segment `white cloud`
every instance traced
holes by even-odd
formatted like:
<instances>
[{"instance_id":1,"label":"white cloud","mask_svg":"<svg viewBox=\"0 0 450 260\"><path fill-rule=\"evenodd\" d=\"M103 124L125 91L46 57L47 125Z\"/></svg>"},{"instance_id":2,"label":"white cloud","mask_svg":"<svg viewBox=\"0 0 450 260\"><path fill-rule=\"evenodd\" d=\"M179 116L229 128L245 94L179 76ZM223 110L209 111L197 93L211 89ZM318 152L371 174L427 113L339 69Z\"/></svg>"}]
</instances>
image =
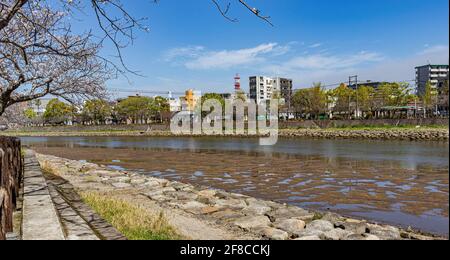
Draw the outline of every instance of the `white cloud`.
<instances>
[{"instance_id":1,"label":"white cloud","mask_svg":"<svg viewBox=\"0 0 450 260\"><path fill-rule=\"evenodd\" d=\"M320 43L316 43L311 45L310 44L309 48L318 48L322 46L324 44Z\"/></svg>"},{"instance_id":2,"label":"white cloud","mask_svg":"<svg viewBox=\"0 0 450 260\"><path fill-rule=\"evenodd\" d=\"M285 54L290 51L290 45L282 46L275 43L265 43L252 48L233 50L210 51L206 51L205 48L198 46L196 47L178 48L170 50L166 56L171 58L165 60L173 61L179 58L185 60L184 65L187 69L198 70L221 69L226 69L238 66L262 63L270 56L280 56Z\"/></svg>"},{"instance_id":3,"label":"white cloud","mask_svg":"<svg viewBox=\"0 0 450 260\"><path fill-rule=\"evenodd\" d=\"M432 55L442 53L448 53L449 51L449 46L441 45L437 45L433 46L425 45L425 49L418 53L420 55Z\"/></svg>"},{"instance_id":4,"label":"white cloud","mask_svg":"<svg viewBox=\"0 0 450 260\"><path fill-rule=\"evenodd\" d=\"M186 46L188 47L175 48L168 50L164 55L164 60L167 61L172 61L177 58L181 57L188 58L195 58L199 56L205 50L205 46Z\"/></svg>"},{"instance_id":5,"label":"white cloud","mask_svg":"<svg viewBox=\"0 0 450 260\"><path fill-rule=\"evenodd\" d=\"M341 70L347 70L357 66L372 62L377 62L383 60L384 57L378 53L362 51L358 53L349 55L329 55L325 53L313 54L309 55L307 54L300 56L294 57L286 62L278 64L273 64L265 67L264 69L276 74L284 74L282 75L292 74L305 71L334 71L338 72Z\"/></svg>"}]
</instances>

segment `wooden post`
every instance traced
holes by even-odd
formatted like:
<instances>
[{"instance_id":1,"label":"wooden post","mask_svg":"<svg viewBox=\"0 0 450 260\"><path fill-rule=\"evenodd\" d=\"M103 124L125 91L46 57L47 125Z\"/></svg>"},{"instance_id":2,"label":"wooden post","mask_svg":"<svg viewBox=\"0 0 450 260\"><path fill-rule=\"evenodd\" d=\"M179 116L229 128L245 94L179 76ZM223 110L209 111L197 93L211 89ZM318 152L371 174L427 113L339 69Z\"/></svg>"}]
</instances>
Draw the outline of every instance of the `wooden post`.
<instances>
[{"instance_id":1,"label":"wooden post","mask_svg":"<svg viewBox=\"0 0 450 260\"><path fill-rule=\"evenodd\" d=\"M23 175L23 161L21 153L21 147L20 140L16 138L0 137L0 240L4 240L6 238L6 234L13 231L13 213L16 207L17 199L19 195L21 183Z\"/></svg>"}]
</instances>

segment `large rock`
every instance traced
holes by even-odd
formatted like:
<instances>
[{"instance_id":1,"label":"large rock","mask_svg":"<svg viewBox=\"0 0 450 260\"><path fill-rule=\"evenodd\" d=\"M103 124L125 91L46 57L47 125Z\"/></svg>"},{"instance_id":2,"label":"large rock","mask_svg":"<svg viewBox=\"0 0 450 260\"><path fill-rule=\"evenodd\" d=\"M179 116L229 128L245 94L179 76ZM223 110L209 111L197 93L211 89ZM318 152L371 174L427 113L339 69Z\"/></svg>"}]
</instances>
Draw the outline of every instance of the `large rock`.
<instances>
[{"instance_id":1,"label":"large rock","mask_svg":"<svg viewBox=\"0 0 450 260\"><path fill-rule=\"evenodd\" d=\"M264 215L272 210L272 208L268 206L265 202L256 200L252 200L248 201L248 200L246 201L250 204L242 210L243 213L247 215Z\"/></svg>"},{"instance_id":2,"label":"large rock","mask_svg":"<svg viewBox=\"0 0 450 260\"><path fill-rule=\"evenodd\" d=\"M296 207L281 207L269 213L268 215L275 220L280 219L296 218L297 219L306 220L313 217L313 214L303 209Z\"/></svg>"},{"instance_id":3,"label":"large rock","mask_svg":"<svg viewBox=\"0 0 450 260\"><path fill-rule=\"evenodd\" d=\"M312 241L321 240L319 236L315 235L311 235L313 236L306 236L295 239L296 240L308 241Z\"/></svg>"},{"instance_id":4,"label":"large rock","mask_svg":"<svg viewBox=\"0 0 450 260\"><path fill-rule=\"evenodd\" d=\"M370 231L370 234L374 235L378 237L383 240L400 240L401 238L401 234L399 229L395 227L390 226L386 226L372 225L369 224L368 227Z\"/></svg>"},{"instance_id":5,"label":"large rock","mask_svg":"<svg viewBox=\"0 0 450 260\"><path fill-rule=\"evenodd\" d=\"M268 228L264 228L261 233L262 233L263 237L267 238L271 240L285 240L289 239L289 234L286 232L285 231L269 227Z\"/></svg>"},{"instance_id":6,"label":"large rock","mask_svg":"<svg viewBox=\"0 0 450 260\"><path fill-rule=\"evenodd\" d=\"M187 212L194 214L203 214L203 212L202 210L208 206L204 204L196 201L191 201L182 205L181 208Z\"/></svg>"},{"instance_id":7,"label":"large rock","mask_svg":"<svg viewBox=\"0 0 450 260\"><path fill-rule=\"evenodd\" d=\"M132 185L128 183L116 182L118 183L112 183L111 185L114 187L119 189L123 189L132 187Z\"/></svg>"},{"instance_id":8,"label":"large rock","mask_svg":"<svg viewBox=\"0 0 450 260\"><path fill-rule=\"evenodd\" d=\"M334 225L330 222L325 220L315 220L307 225L307 229L310 230L317 230L319 231L326 232L334 229Z\"/></svg>"},{"instance_id":9,"label":"large rock","mask_svg":"<svg viewBox=\"0 0 450 260\"><path fill-rule=\"evenodd\" d=\"M353 233L361 235L366 233L368 228L367 225L367 223L363 221L351 220L345 220L347 221L337 222L335 223L335 227L337 227Z\"/></svg>"},{"instance_id":10,"label":"large rock","mask_svg":"<svg viewBox=\"0 0 450 260\"><path fill-rule=\"evenodd\" d=\"M338 228L323 233L322 237L320 237L324 240L345 240L348 236L352 235L352 233L348 231Z\"/></svg>"},{"instance_id":11,"label":"large rock","mask_svg":"<svg viewBox=\"0 0 450 260\"><path fill-rule=\"evenodd\" d=\"M300 232L304 230L306 225L304 221L296 219L283 219L285 220L280 219L282 220L277 220L274 224L275 227L288 232L291 233L295 234Z\"/></svg>"},{"instance_id":12,"label":"large rock","mask_svg":"<svg viewBox=\"0 0 450 260\"><path fill-rule=\"evenodd\" d=\"M248 216L235 220L233 224L245 230L250 230L255 229L268 227L271 223L269 218L265 216Z\"/></svg>"},{"instance_id":13,"label":"large rock","mask_svg":"<svg viewBox=\"0 0 450 260\"><path fill-rule=\"evenodd\" d=\"M239 219L245 216L245 215L237 211L235 211L230 209L226 209L212 214L212 218L219 220L221 222L232 222L237 219Z\"/></svg>"},{"instance_id":14,"label":"large rock","mask_svg":"<svg viewBox=\"0 0 450 260\"><path fill-rule=\"evenodd\" d=\"M242 210L243 208L247 207L247 205L244 200L234 199L221 199L216 201L216 205L215 206L226 208Z\"/></svg>"}]
</instances>

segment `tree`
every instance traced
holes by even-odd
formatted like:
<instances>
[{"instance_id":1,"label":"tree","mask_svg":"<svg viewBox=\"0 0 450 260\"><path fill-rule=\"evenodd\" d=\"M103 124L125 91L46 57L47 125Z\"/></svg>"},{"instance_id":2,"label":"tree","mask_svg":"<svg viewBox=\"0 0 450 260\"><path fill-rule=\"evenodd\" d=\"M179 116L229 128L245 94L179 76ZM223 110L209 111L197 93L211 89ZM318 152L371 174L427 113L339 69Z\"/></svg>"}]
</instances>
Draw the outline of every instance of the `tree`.
<instances>
[{"instance_id":1,"label":"tree","mask_svg":"<svg viewBox=\"0 0 450 260\"><path fill-rule=\"evenodd\" d=\"M313 87L311 88L298 90L294 95L292 99L292 103L294 108L297 113L309 115L312 119L318 119L320 115L325 113L327 109L327 96L325 92L320 83L315 83Z\"/></svg>"},{"instance_id":2,"label":"tree","mask_svg":"<svg viewBox=\"0 0 450 260\"><path fill-rule=\"evenodd\" d=\"M206 101L209 100L215 100L219 101L222 107L222 111L225 111L225 100L221 95L214 93L208 93L201 96L201 102L202 107ZM207 112L203 112L202 110L202 117L204 118L210 113L214 111Z\"/></svg>"},{"instance_id":3,"label":"tree","mask_svg":"<svg viewBox=\"0 0 450 260\"><path fill-rule=\"evenodd\" d=\"M146 97L137 96L135 97L130 97L121 101L116 108L116 112L118 117L120 121L129 120L134 124L145 124L150 118L152 114L153 99Z\"/></svg>"},{"instance_id":4,"label":"tree","mask_svg":"<svg viewBox=\"0 0 450 260\"><path fill-rule=\"evenodd\" d=\"M29 108L25 110L24 113L25 117L30 120L34 120L37 116L37 113L31 108Z\"/></svg>"},{"instance_id":5,"label":"tree","mask_svg":"<svg viewBox=\"0 0 450 260\"><path fill-rule=\"evenodd\" d=\"M130 14L121 0L89 0L90 7L86 8L82 0L2 0L0 4L0 116L5 112L6 108L15 104L40 98L49 94L61 97L72 102L76 99L102 98L104 91L103 83L113 75L129 72L137 73L128 69L122 56L121 49L126 47L134 41L135 30L149 31L143 23L145 19L137 18ZM97 20L99 34L94 36L89 32L85 34L74 34L70 24L70 19L86 13L86 9L90 9L91 13ZM232 2L236 2L258 17L271 24L269 16L263 16L259 9L252 7L243 0L230 0L224 8L217 0L211 0L222 15L230 21L238 21L228 16ZM106 39L113 44L117 52L116 61L100 56L99 50ZM156 4L159 0L149 0Z\"/></svg>"},{"instance_id":6,"label":"tree","mask_svg":"<svg viewBox=\"0 0 450 260\"><path fill-rule=\"evenodd\" d=\"M349 119L351 115L351 103L355 94L355 91L350 88L346 85L344 84L340 84L340 86L332 91L331 94L335 103L334 105L333 112L346 114Z\"/></svg>"},{"instance_id":7,"label":"tree","mask_svg":"<svg viewBox=\"0 0 450 260\"><path fill-rule=\"evenodd\" d=\"M363 112L361 113L365 114L370 117L373 116L373 109L375 108L374 103L374 98L375 90L373 87L363 86L365 85L358 87L358 89L356 93L358 99L359 109Z\"/></svg>"},{"instance_id":8,"label":"tree","mask_svg":"<svg viewBox=\"0 0 450 260\"><path fill-rule=\"evenodd\" d=\"M31 0L27 5L23 6L17 14L8 21L8 26L3 27L0 31L0 116L4 113L6 108L18 103L34 100L50 94L75 102L82 98L104 95L104 82L110 75L106 63L98 57L100 45L92 43L92 34L80 35L72 34L72 29L64 22L67 17L64 13L55 11L41 3ZM11 0L1 4L2 16L9 7L8 3L15 2ZM39 13L34 10L39 6Z\"/></svg>"},{"instance_id":9,"label":"tree","mask_svg":"<svg viewBox=\"0 0 450 260\"><path fill-rule=\"evenodd\" d=\"M153 114L156 119L162 122L163 120L163 113L170 112L170 105L168 99L158 96L154 98L154 99L151 106L151 110Z\"/></svg>"},{"instance_id":10,"label":"tree","mask_svg":"<svg viewBox=\"0 0 450 260\"><path fill-rule=\"evenodd\" d=\"M74 113L74 107L61 101L56 98L54 99L53 99L47 104L45 113L43 115L45 122L54 125L63 124L68 122L73 115Z\"/></svg>"},{"instance_id":11,"label":"tree","mask_svg":"<svg viewBox=\"0 0 450 260\"><path fill-rule=\"evenodd\" d=\"M112 109L108 102L104 100L98 99L94 100L89 100L85 102L83 109L82 114L81 114L83 122L87 122L95 124L105 124L107 118L111 116L112 110Z\"/></svg>"},{"instance_id":12,"label":"tree","mask_svg":"<svg viewBox=\"0 0 450 260\"><path fill-rule=\"evenodd\" d=\"M435 88L433 88L432 83L429 81L426 83L425 92L423 95L422 99L425 111L424 113L425 115L426 116L428 112L426 111L432 111L435 107L437 104L438 93L437 92Z\"/></svg>"},{"instance_id":13,"label":"tree","mask_svg":"<svg viewBox=\"0 0 450 260\"><path fill-rule=\"evenodd\" d=\"M247 96L245 92L241 90L240 90L236 92L236 98L241 100L245 102L247 102Z\"/></svg>"}]
</instances>

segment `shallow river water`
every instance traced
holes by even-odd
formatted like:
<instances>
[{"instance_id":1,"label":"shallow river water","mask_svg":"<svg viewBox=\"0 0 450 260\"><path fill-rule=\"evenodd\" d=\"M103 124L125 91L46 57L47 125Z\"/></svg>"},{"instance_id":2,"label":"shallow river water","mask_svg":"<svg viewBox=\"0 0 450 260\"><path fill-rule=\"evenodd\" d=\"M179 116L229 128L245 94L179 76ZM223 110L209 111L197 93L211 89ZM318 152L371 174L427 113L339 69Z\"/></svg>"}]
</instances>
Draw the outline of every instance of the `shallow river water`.
<instances>
[{"instance_id":1,"label":"shallow river water","mask_svg":"<svg viewBox=\"0 0 450 260\"><path fill-rule=\"evenodd\" d=\"M261 198L300 206L305 208L324 211L329 210L353 217L360 217L383 223L414 227L424 231L448 236L449 229L449 144L445 142L369 141L353 140L341 140L281 139L275 147L260 147L257 139L211 138L162 138L140 137L30 137L22 139L24 145L30 146L40 152L77 160L83 160L106 165L115 169L132 170L153 176L211 187Z\"/></svg>"}]
</instances>

